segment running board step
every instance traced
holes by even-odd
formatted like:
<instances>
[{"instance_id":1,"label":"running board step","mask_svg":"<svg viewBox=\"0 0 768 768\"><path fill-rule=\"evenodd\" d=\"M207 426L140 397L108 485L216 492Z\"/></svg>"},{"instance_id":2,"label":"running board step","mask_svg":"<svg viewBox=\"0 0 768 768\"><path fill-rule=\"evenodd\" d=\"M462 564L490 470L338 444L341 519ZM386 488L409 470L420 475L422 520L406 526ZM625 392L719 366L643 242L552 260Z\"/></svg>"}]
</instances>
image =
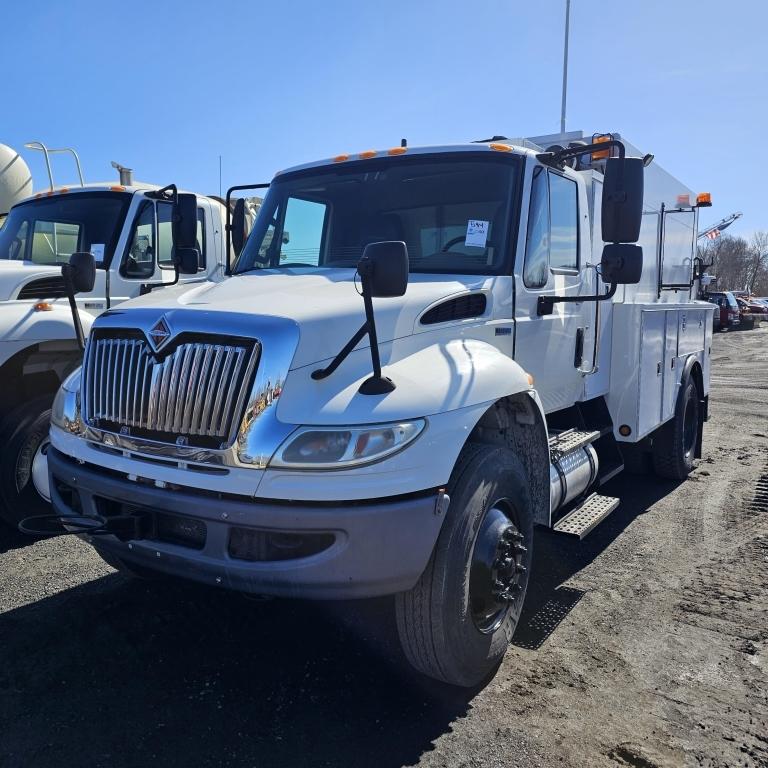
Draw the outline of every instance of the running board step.
<instances>
[{"instance_id":1,"label":"running board step","mask_svg":"<svg viewBox=\"0 0 768 768\"><path fill-rule=\"evenodd\" d=\"M549 439L549 443L550 455L555 459L590 444L602 436L600 431L586 431L574 429L569 429L553 435Z\"/></svg>"},{"instance_id":2,"label":"running board step","mask_svg":"<svg viewBox=\"0 0 768 768\"><path fill-rule=\"evenodd\" d=\"M597 493L593 493L578 506L556 522L552 529L556 532L582 539L589 533L612 512L617 508L620 502L618 498L601 495Z\"/></svg>"}]
</instances>

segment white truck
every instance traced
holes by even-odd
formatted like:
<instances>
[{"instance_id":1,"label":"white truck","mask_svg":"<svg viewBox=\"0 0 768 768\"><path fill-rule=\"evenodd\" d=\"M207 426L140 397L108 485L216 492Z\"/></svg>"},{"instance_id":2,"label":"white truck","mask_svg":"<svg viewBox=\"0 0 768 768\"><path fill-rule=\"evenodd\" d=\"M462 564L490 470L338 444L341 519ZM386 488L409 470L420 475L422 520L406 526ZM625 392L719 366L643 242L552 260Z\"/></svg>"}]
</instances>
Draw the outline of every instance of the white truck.
<instances>
[{"instance_id":1,"label":"white truck","mask_svg":"<svg viewBox=\"0 0 768 768\"><path fill-rule=\"evenodd\" d=\"M629 461L682 480L699 454L708 401L712 306L694 299L700 269L693 257L698 209L709 197L697 196L615 135L583 140L580 134L513 143L501 138L465 145L371 151L303 165L276 175L229 279L217 285L178 286L101 314L92 327L83 366L64 381L53 409L48 462L54 511L69 532L83 535L109 564L136 575L171 574L224 588L277 596L331 599L394 595L398 633L406 656L418 671L451 684L472 687L494 672L518 623L530 574L534 525L582 538L618 505L599 489Z\"/></svg>"},{"instance_id":2,"label":"white truck","mask_svg":"<svg viewBox=\"0 0 768 768\"><path fill-rule=\"evenodd\" d=\"M91 251L97 264L93 289L78 296L79 321L87 333L96 315L150 290L174 282L175 276L171 246L171 190L162 191L158 186L133 182L128 169L121 168L121 183L104 183L54 187L52 175L49 189L30 196L11 207L0 232L0 386L4 394L0 407L0 518L14 525L32 510L43 514L47 508L48 485L45 457L51 403L62 380L83 361L66 296L60 267L75 251ZM182 284L221 279L225 269L224 207L217 199L201 196L197 198L197 230L199 262L196 274L180 276Z\"/></svg>"}]
</instances>

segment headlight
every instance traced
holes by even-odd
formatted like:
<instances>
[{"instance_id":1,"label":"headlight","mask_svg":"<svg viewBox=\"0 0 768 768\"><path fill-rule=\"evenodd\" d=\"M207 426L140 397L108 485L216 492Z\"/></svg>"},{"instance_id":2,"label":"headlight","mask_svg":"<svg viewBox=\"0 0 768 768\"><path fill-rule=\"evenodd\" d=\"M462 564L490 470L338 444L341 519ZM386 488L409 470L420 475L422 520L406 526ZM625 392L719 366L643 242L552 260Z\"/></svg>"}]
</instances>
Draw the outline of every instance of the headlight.
<instances>
[{"instance_id":1,"label":"headlight","mask_svg":"<svg viewBox=\"0 0 768 768\"><path fill-rule=\"evenodd\" d=\"M380 460L399 451L416 438L423 430L426 423L423 419L388 424L329 428L317 427L303 427L293 433L279 448L270 462L270 466L287 468L330 469L358 466Z\"/></svg>"},{"instance_id":2,"label":"headlight","mask_svg":"<svg viewBox=\"0 0 768 768\"><path fill-rule=\"evenodd\" d=\"M74 372L67 377L56 394L52 408L51 422L58 427L74 434L82 434L83 426L80 410L80 398L81 368L77 368Z\"/></svg>"}]
</instances>

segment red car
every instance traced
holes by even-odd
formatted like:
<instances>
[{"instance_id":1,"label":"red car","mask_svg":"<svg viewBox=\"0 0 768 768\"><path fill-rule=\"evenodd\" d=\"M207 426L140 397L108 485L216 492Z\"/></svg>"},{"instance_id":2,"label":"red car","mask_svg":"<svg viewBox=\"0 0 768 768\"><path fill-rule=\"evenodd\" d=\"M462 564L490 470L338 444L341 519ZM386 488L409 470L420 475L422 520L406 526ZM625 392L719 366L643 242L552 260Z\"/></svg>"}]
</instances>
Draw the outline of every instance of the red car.
<instances>
[{"instance_id":1,"label":"red car","mask_svg":"<svg viewBox=\"0 0 768 768\"><path fill-rule=\"evenodd\" d=\"M723 331L732 328L740 326L741 322L741 317L738 303L732 292L727 291L725 292L714 292L706 295L706 300L718 305L720 313L720 318L719 329ZM717 322L715 326L717 329Z\"/></svg>"}]
</instances>

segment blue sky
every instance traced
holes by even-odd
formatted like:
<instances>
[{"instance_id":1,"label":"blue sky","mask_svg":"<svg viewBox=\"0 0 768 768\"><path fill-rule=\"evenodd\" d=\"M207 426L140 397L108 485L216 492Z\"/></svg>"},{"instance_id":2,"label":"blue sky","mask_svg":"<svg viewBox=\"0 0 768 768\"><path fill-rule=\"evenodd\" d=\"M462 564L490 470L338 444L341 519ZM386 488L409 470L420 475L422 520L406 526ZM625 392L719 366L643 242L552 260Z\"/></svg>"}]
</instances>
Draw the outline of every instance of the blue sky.
<instances>
[{"instance_id":1,"label":"blue sky","mask_svg":"<svg viewBox=\"0 0 768 768\"><path fill-rule=\"evenodd\" d=\"M216 3L187 0L115 2L40 0L8 3L3 10L3 104L0 141L21 150L24 142L35 138L54 146L76 146L88 181L113 178L110 159L135 168L139 179L160 183L172 182L201 193L219 192L218 156L223 155L223 185L265 181L287 166L344 152L393 146L406 136L410 144L453 143L500 134L515 136L555 132L559 127L564 0L472 0L389 0L385 3L345 0L293 0ZM728 231L745 235L768 226L760 149L768 119L767 56L768 4L764 0L634 1L572 0L571 44L567 128L589 131L618 130L693 189L711 191L715 204L701 219L706 224L739 209L745 216ZM40 156L22 149L39 187L46 183ZM57 162L57 182L73 181L74 175L64 157Z\"/></svg>"}]
</instances>

